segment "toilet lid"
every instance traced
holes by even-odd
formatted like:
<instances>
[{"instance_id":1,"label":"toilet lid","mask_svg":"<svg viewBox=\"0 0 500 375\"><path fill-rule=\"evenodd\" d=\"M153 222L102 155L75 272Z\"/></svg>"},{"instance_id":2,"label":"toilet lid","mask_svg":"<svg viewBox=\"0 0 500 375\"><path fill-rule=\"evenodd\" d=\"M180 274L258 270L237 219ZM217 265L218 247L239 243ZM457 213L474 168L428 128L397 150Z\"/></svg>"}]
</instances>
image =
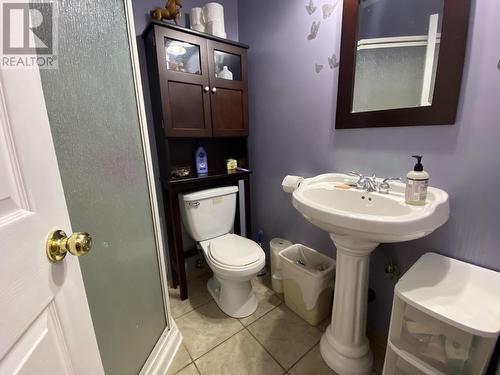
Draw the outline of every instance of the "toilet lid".
<instances>
[{"instance_id":1,"label":"toilet lid","mask_svg":"<svg viewBox=\"0 0 500 375\"><path fill-rule=\"evenodd\" d=\"M246 238L233 234L227 234L210 241L210 247L209 251L214 260L223 264L234 266L245 266L259 261L264 255L262 248L255 242Z\"/></svg>"}]
</instances>

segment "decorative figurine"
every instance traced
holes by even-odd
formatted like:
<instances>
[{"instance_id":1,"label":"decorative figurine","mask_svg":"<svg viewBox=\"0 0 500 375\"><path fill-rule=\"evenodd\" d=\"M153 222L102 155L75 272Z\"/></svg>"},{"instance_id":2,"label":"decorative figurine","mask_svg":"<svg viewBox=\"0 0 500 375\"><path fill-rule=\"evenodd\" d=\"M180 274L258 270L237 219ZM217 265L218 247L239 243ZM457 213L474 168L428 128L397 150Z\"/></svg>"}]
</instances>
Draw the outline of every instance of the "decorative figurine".
<instances>
[{"instance_id":1,"label":"decorative figurine","mask_svg":"<svg viewBox=\"0 0 500 375\"><path fill-rule=\"evenodd\" d=\"M165 19L170 20L174 20L175 24L179 26L181 15L180 9L182 8L182 0L167 0L165 8L156 8L150 12L151 17L156 20L161 21Z\"/></svg>"}]
</instances>

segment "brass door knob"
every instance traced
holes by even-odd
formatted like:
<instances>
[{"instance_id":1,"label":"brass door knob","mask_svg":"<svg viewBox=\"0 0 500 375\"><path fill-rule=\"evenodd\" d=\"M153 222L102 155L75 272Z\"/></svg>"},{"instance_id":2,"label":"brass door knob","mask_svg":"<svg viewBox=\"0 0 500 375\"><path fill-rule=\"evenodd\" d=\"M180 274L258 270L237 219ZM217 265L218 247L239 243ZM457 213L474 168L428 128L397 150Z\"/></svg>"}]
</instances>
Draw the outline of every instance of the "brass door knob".
<instances>
[{"instance_id":1,"label":"brass door knob","mask_svg":"<svg viewBox=\"0 0 500 375\"><path fill-rule=\"evenodd\" d=\"M62 261L68 252L76 256L82 256L89 252L92 246L92 238L87 232L74 232L69 238L63 230L55 230L49 234L46 244L46 254L50 261L54 262L58 262Z\"/></svg>"}]
</instances>

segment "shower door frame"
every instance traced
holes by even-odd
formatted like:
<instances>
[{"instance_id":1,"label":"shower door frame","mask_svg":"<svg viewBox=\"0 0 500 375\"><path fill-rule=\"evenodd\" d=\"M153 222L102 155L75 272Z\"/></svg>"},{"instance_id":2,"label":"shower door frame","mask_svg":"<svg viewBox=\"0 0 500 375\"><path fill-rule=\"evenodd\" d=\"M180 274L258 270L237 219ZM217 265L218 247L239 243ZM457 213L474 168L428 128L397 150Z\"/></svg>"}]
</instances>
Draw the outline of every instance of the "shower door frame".
<instances>
[{"instance_id":1,"label":"shower door frame","mask_svg":"<svg viewBox=\"0 0 500 375\"><path fill-rule=\"evenodd\" d=\"M164 307L167 325L149 356L140 372L140 375L158 374L162 374L166 372L182 341L182 336L175 323L172 318L169 300L167 274L167 264L165 260L164 237L162 230L162 225L157 197L157 184L155 180L152 154L149 139L149 133L146 116L137 45L133 12L132 0L123 0L124 4L128 40L133 77L134 88L137 108L143 152L146 170L149 197L151 208L159 267L160 277L163 295Z\"/></svg>"}]
</instances>

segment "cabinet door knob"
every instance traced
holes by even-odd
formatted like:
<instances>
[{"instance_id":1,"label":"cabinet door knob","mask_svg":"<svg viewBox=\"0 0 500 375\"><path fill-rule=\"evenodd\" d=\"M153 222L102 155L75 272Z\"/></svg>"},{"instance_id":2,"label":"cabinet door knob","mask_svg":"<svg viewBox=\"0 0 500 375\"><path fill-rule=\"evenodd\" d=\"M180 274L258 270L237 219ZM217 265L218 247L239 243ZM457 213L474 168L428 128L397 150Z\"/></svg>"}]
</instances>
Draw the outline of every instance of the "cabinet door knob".
<instances>
[{"instance_id":1,"label":"cabinet door knob","mask_svg":"<svg viewBox=\"0 0 500 375\"><path fill-rule=\"evenodd\" d=\"M204 88L204 92L209 92L210 88L209 90L209 86L205 86Z\"/></svg>"},{"instance_id":2,"label":"cabinet door knob","mask_svg":"<svg viewBox=\"0 0 500 375\"><path fill-rule=\"evenodd\" d=\"M216 87L213 87L211 90L212 93L216 93L217 90Z\"/></svg>"}]
</instances>

